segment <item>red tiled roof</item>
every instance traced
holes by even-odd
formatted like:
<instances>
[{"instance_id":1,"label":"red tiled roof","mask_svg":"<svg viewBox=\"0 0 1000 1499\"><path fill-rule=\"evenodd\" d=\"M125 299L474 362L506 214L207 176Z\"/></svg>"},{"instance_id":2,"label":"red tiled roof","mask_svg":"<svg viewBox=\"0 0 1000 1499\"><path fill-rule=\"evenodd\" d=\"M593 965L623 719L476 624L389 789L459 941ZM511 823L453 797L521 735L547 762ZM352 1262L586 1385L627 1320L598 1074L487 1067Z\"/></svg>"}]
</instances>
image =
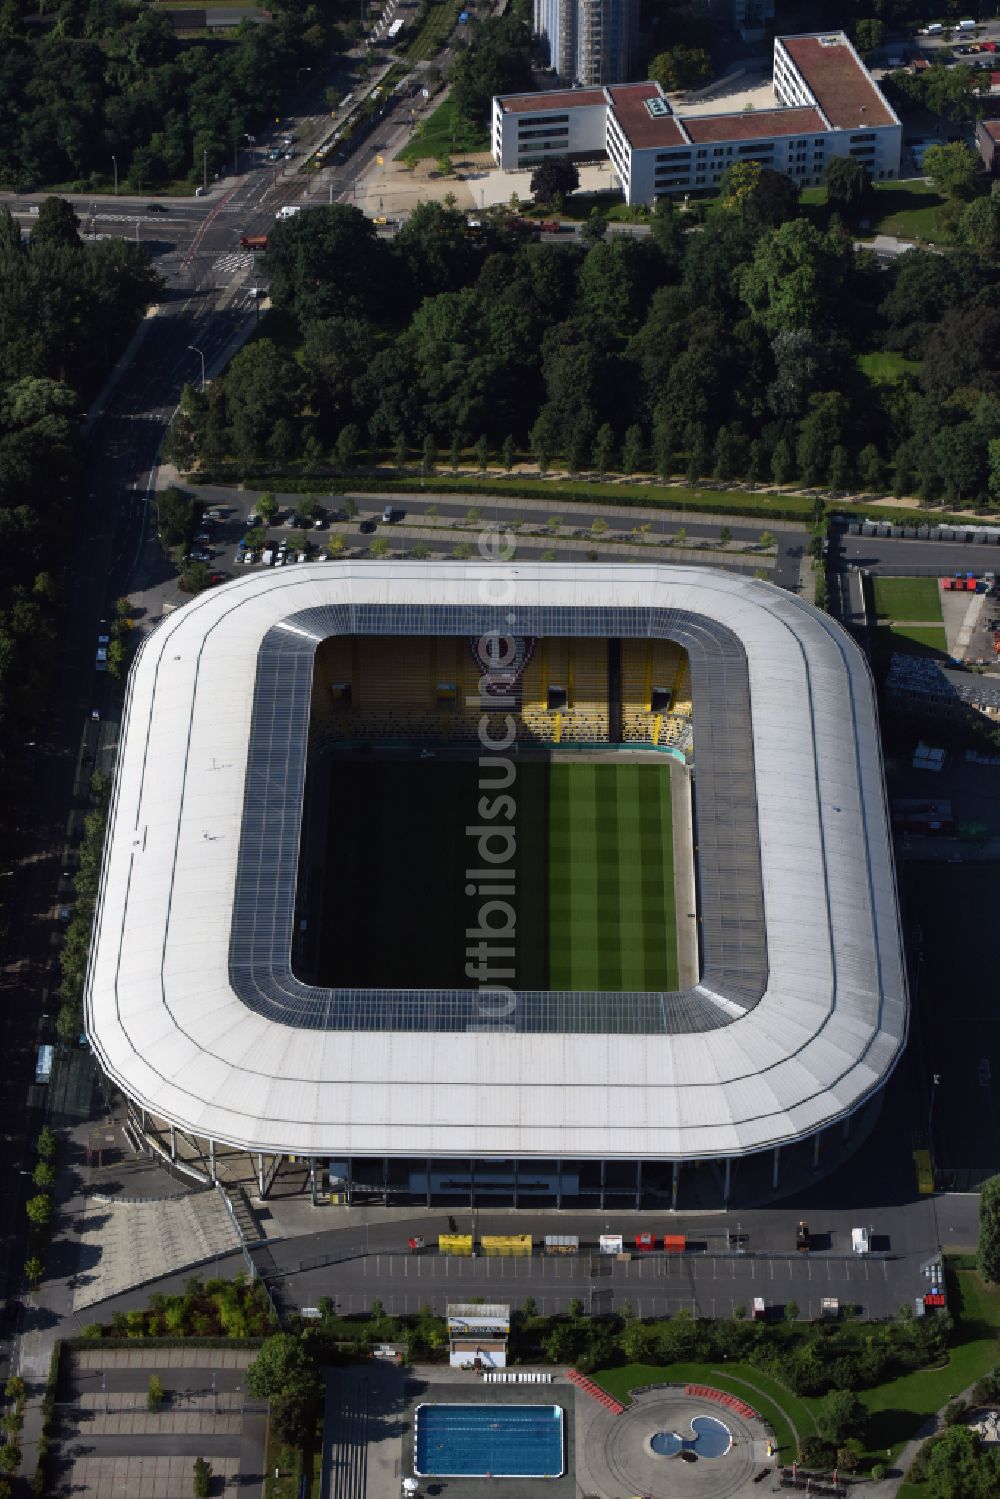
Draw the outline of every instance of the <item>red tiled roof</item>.
<instances>
[{"instance_id":1,"label":"red tiled roof","mask_svg":"<svg viewBox=\"0 0 1000 1499\"><path fill-rule=\"evenodd\" d=\"M547 91L541 93L505 96L501 97L500 102L503 110L510 113L531 112L561 111L569 108L602 105L606 103L605 91L601 88L586 90L569 90Z\"/></svg>"},{"instance_id":2,"label":"red tiled roof","mask_svg":"<svg viewBox=\"0 0 1000 1499\"><path fill-rule=\"evenodd\" d=\"M981 126L994 141L1000 142L1000 120L991 119L979 121Z\"/></svg>"},{"instance_id":3,"label":"red tiled roof","mask_svg":"<svg viewBox=\"0 0 1000 1499\"><path fill-rule=\"evenodd\" d=\"M844 39L826 40L818 36L781 37L781 42L832 126L838 129L854 129L869 126L890 125L896 123L869 75Z\"/></svg>"},{"instance_id":4,"label":"red tiled roof","mask_svg":"<svg viewBox=\"0 0 1000 1499\"><path fill-rule=\"evenodd\" d=\"M651 116L646 106L645 100L662 97L655 82L644 83L610 87L608 91L612 96L615 116L630 145L636 149L687 145L686 140L673 115Z\"/></svg>"},{"instance_id":5,"label":"red tiled roof","mask_svg":"<svg viewBox=\"0 0 1000 1499\"><path fill-rule=\"evenodd\" d=\"M772 137L825 132L826 127L818 111L811 107L761 110L714 116L682 117L684 126L694 143L701 144L734 140L747 141Z\"/></svg>"}]
</instances>

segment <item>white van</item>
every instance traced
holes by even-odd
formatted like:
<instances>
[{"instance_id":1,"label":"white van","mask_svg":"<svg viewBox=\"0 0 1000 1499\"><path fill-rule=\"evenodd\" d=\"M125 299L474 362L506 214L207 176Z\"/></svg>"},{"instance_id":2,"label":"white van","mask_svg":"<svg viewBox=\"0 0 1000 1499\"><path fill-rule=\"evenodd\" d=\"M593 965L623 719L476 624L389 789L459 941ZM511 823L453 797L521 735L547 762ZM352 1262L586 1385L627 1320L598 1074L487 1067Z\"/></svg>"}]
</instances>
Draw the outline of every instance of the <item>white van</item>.
<instances>
[{"instance_id":1,"label":"white van","mask_svg":"<svg viewBox=\"0 0 1000 1499\"><path fill-rule=\"evenodd\" d=\"M964 32L975 31L977 24L976 20L971 19L961 19L958 23L958 31Z\"/></svg>"},{"instance_id":2,"label":"white van","mask_svg":"<svg viewBox=\"0 0 1000 1499\"><path fill-rule=\"evenodd\" d=\"M278 220L286 220L295 216L301 212L301 205L285 205L279 209L276 216Z\"/></svg>"},{"instance_id":3,"label":"white van","mask_svg":"<svg viewBox=\"0 0 1000 1499\"><path fill-rule=\"evenodd\" d=\"M272 566L274 562L274 551L271 549L265 549L262 554L261 559L262 566Z\"/></svg>"}]
</instances>

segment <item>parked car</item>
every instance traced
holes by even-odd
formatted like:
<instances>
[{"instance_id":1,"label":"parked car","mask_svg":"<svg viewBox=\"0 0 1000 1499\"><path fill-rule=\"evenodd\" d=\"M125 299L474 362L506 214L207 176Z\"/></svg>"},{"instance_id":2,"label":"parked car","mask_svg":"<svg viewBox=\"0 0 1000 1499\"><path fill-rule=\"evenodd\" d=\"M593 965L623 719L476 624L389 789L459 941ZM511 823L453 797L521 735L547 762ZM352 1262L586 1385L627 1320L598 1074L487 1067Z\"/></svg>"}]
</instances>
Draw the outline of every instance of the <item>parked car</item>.
<instances>
[{"instance_id":1,"label":"parked car","mask_svg":"<svg viewBox=\"0 0 1000 1499\"><path fill-rule=\"evenodd\" d=\"M158 203L153 202L146 205L146 212L151 213L167 213L169 210L164 206Z\"/></svg>"},{"instance_id":2,"label":"parked car","mask_svg":"<svg viewBox=\"0 0 1000 1499\"><path fill-rule=\"evenodd\" d=\"M366 520L361 522L359 529L360 533L366 535L373 534L377 528L377 523L373 520Z\"/></svg>"},{"instance_id":3,"label":"parked car","mask_svg":"<svg viewBox=\"0 0 1000 1499\"><path fill-rule=\"evenodd\" d=\"M209 553L199 549L191 551L188 556L188 561L206 563L210 561L211 557Z\"/></svg>"}]
</instances>

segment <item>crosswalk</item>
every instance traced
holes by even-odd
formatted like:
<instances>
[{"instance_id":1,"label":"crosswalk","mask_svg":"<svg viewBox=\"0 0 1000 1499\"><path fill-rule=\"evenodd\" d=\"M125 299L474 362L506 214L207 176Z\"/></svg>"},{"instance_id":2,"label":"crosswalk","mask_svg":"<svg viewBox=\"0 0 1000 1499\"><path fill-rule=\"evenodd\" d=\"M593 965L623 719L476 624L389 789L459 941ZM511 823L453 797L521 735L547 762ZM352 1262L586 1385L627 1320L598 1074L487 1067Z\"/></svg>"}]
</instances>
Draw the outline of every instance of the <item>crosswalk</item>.
<instances>
[{"instance_id":1,"label":"crosswalk","mask_svg":"<svg viewBox=\"0 0 1000 1499\"><path fill-rule=\"evenodd\" d=\"M239 251L225 253L214 260L211 267L212 271L235 272L253 268L254 260L252 252Z\"/></svg>"}]
</instances>

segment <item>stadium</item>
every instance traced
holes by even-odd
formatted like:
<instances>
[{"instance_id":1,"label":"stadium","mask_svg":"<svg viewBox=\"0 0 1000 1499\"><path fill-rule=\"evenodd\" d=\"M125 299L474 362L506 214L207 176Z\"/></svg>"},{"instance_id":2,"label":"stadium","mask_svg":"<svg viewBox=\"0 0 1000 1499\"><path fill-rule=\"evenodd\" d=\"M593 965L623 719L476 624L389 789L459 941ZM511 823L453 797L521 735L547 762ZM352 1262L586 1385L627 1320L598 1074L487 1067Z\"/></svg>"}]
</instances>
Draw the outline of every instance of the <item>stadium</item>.
<instances>
[{"instance_id":1,"label":"stadium","mask_svg":"<svg viewBox=\"0 0 1000 1499\"><path fill-rule=\"evenodd\" d=\"M261 1197L280 1175L327 1201L379 1203L677 1207L683 1168L699 1165L699 1191L729 1202L735 1165L764 1161L772 1188L793 1151L819 1162L821 1138L843 1142L856 1115L877 1099L906 1042L908 1006L875 702L866 661L829 617L772 585L703 567L368 561L310 565L238 579L167 615L141 646L129 678L86 990L86 1030L103 1068L129 1099L134 1131L193 1179L234 1181L248 1165Z\"/></svg>"}]
</instances>

